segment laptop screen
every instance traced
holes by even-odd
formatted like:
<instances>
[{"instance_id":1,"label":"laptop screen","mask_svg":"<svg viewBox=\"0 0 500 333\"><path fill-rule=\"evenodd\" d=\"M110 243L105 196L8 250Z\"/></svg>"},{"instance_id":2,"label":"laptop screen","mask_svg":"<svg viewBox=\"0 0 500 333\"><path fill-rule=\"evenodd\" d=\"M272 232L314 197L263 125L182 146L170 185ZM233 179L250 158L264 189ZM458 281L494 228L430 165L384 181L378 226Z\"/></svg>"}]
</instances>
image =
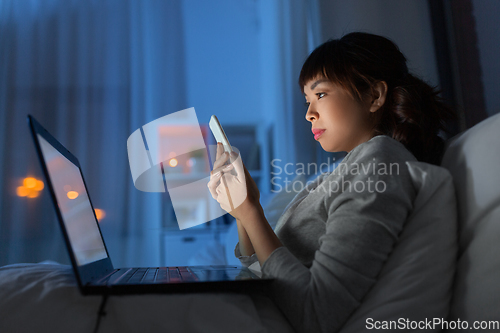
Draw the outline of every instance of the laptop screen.
<instances>
[{"instance_id":1,"label":"laptop screen","mask_svg":"<svg viewBox=\"0 0 500 333\"><path fill-rule=\"evenodd\" d=\"M91 263L95 261L107 258L107 254L84 183L79 168L65 157L39 134L37 134L43 155L58 204L77 264L80 266Z\"/></svg>"}]
</instances>

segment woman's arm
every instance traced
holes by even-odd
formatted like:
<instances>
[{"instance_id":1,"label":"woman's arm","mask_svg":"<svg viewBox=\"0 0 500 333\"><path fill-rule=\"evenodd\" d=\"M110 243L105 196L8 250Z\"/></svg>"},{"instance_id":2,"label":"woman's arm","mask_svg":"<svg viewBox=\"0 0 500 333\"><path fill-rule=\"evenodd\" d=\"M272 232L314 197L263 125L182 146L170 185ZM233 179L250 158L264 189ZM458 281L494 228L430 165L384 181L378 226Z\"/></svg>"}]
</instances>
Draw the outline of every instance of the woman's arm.
<instances>
[{"instance_id":1,"label":"woman's arm","mask_svg":"<svg viewBox=\"0 0 500 333\"><path fill-rule=\"evenodd\" d=\"M256 205L250 202L250 200L245 202L238 208L239 212L237 220L240 243L240 250L242 255L250 255L256 253L259 262L262 266L273 251L282 245L278 238L266 219L262 208L260 204ZM249 249L246 243L242 243L242 240L248 242L252 248L247 254L243 252ZM242 232L239 231L241 227Z\"/></svg>"},{"instance_id":2,"label":"woman's arm","mask_svg":"<svg viewBox=\"0 0 500 333\"><path fill-rule=\"evenodd\" d=\"M255 253L255 251L250 240L246 231L241 221L237 219L236 220L239 239L239 244L240 252L242 256L250 256Z\"/></svg>"},{"instance_id":3,"label":"woman's arm","mask_svg":"<svg viewBox=\"0 0 500 333\"><path fill-rule=\"evenodd\" d=\"M231 164L228 166L223 166L230 156L226 153L222 153L222 147L218 146L217 153L217 157L212 174L211 179L208 186L213 197L221 204L221 208L230 213L237 221L240 251L243 256L251 256L254 252L262 265L265 261L274 250L282 245L266 219L262 208L259 202L260 193L255 183L246 168L237 154L233 153L231 157ZM229 173L233 168L236 172L236 175Z\"/></svg>"},{"instance_id":4,"label":"woman's arm","mask_svg":"<svg viewBox=\"0 0 500 333\"><path fill-rule=\"evenodd\" d=\"M286 246L276 249L261 267L263 276L273 277L277 280L273 287L273 299L298 332L337 332L363 300L375 283L380 272L396 243L412 206L416 193L406 163L412 157L401 151L398 145L383 138L363 145L352 151L343 161L344 165L335 172L304 189L307 194L305 198L298 197L301 205L291 204L286 213L286 220L279 233L281 239ZM399 166L394 174L386 172L357 172L371 163L376 166L395 164ZM307 265L297 258L307 252ZM379 184L378 190L373 190L374 184ZM339 187L346 186L342 192Z\"/></svg>"}]
</instances>

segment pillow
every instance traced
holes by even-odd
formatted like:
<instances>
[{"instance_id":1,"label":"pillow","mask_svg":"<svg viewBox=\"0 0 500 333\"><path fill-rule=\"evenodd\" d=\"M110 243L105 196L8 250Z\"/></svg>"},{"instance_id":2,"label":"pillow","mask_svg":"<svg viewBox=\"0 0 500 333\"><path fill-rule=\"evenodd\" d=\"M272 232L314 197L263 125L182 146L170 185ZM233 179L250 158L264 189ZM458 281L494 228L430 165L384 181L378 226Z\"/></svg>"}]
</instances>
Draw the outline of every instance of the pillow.
<instances>
[{"instance_id":1,"label":"pillow","mask_svg":"<svg viewBox=\"0 0 500 333\"><path fill-rule=\"evenodd\" d=\"M418 325L434 318L447 318L457 257L457 214L455 194L451 175L446 169L421 162L406 162L407 166L417 193L412 211L407 220L399 240L384 266L375 284L341 330L342 333L357 332L380 328L391 321L407 326L392 327L400 330L403 329L407 331L416 328L408 325ZM435 331L441 331L440 327L435 327Z\"/></svg>"},{"instance_id":2,"label":"pillow","mask_svg":"<svg viewBox=\"0 0 500 333\"><path fill-rule=\"evenodd\" d=\"M459 235L459 259L450 316L450 320L458 320L467 321L471 327L475 321L485 321L481 325L496 325L498 330L500 303L500 179L498 173L498 168L500 164L500 155L498 151L498 145L500 141L500 114L496 114L476 125L460 135L452 139L444 155L442 165L450 171L454 178L457 195Z\"/></svg>"}]
</instances>

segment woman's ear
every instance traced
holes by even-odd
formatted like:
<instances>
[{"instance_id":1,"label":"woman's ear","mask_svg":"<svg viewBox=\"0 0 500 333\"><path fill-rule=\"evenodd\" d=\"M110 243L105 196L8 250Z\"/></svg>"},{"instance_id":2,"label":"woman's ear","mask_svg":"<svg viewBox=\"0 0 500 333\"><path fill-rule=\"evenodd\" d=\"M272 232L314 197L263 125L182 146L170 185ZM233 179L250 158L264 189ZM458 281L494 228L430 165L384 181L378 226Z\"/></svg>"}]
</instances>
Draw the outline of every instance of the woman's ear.
<instances>
[{"instance_id":1,"label":"woman's ear","mask_svg":"<svg viewBox=\"0 0 500 333\"><path fill-rule=\"evenodd\" d=\"M372 101L370 107L370 112L375 112L381 108L384 104L386 99L388 88L387 83L384 81L377 81L379 82L375 83L372 89Z\"/></svg>"}]
</instances>

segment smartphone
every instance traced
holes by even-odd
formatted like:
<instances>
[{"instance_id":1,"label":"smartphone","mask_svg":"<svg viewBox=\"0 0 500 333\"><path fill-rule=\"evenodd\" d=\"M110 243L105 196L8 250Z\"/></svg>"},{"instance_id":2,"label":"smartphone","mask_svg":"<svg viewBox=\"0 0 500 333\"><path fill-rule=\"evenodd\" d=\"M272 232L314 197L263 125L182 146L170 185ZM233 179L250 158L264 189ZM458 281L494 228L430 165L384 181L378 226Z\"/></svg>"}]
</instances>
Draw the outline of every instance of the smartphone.
<instances>
[{"instance_id":1,"label":"smartphone","mask_svg":"<svg viewBox=\"0 0 500 333\"><path fill-rule=\"evenodd\" d=\"M209 124L210 129L212 132L217 142L221 142L223 145L225 151L229 153L233 152L232 151L232 148L223 129L215 115L212 115Z\"/></svg>"}]
</instances>

